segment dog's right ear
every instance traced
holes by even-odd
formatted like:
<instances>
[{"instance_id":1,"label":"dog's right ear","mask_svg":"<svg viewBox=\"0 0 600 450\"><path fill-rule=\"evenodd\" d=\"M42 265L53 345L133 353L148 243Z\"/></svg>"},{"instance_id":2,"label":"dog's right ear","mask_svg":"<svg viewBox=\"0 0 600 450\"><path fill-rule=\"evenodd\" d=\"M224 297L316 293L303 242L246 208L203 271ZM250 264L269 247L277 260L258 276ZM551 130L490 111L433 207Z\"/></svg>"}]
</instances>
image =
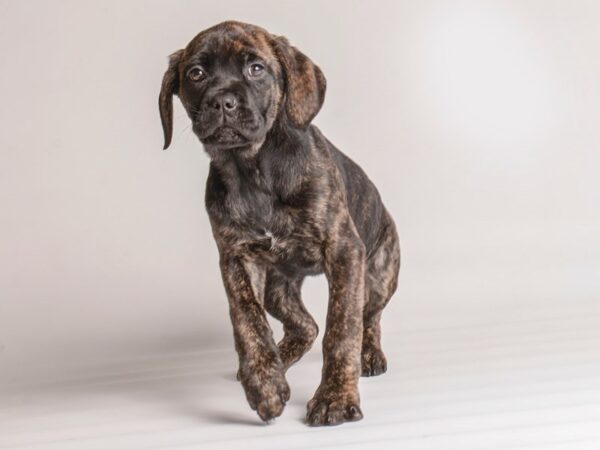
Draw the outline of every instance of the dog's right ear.
<instances>
[{"instance_id":1,"label":"dog's right ear","mask_svg":"<svg viewBox=\"0 0 600 450\"><path fill-rule=\"evenodd\" d=\"M184 50L179 50L169 56L169 66L163 77L161 89L159 97L159 106L160 116L162 124L164 136L164 145L163 150L167 149L171 143L173 124L173 95L177 94L179 87L179 66Z\"/></svg>"}]
</instances>

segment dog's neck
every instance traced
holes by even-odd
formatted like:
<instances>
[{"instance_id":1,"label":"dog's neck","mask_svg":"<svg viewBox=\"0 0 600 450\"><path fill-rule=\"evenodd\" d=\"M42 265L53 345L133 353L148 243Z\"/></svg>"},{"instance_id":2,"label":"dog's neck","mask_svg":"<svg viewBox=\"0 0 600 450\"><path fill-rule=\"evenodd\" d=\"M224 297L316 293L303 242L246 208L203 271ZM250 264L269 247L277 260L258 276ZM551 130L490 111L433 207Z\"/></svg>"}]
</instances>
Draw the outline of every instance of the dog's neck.
<instances>
[{"instance_id":1,"label":"dog's neck","mask_svg":"<svg viewBox=\"0 0 600 450\"><path fill-rule=\"evenodd\" d=\"M310 129L302 130L291 127L287 124L276 121L260 147L254 151L250 149L237 149L227 150L215 157L211 158L211 166L218 171L229 193L238 192L242 189L246 190L254 190L285 195L296 188L308 165L307 160L310 154Z\"/></svg>"}]
</instances>

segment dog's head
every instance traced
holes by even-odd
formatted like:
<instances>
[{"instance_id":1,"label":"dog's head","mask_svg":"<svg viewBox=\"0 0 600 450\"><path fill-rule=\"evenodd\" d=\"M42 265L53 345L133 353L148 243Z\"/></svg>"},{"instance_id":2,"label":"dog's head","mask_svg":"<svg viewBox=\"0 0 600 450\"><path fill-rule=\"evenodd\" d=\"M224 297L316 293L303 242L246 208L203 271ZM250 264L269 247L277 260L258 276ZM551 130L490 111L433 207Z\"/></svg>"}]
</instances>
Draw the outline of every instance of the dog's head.
<instances>
[{"instance_id":1,"label":"dog's head","mask_svg":"<svg viewBox=\"0 0 600 450\"><path fill-rule=\"evenodd\" d=\"M192 122L194 131L211 157L230 151L255 151L262 145L268 132L276 121L285 121L286 125L302 129L306 128L322 106L327 82L320 69L307 57L289 44L286 38L274 36L258 26L229 21L219 24L200 33L183 49L171 54L168 68L163 78L159 101L160 114L165 138L164 149L170 145L172 134L172 96L178 95Z\"/></svg>"}]
</instances>

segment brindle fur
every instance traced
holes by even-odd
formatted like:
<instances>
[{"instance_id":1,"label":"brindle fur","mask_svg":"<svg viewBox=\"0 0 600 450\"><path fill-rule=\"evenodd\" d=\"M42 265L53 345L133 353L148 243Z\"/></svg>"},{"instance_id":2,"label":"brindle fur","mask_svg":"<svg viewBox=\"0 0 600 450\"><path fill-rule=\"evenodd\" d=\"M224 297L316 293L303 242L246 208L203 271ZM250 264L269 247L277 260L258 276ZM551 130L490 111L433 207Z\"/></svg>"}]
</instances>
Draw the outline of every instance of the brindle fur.
<instances>
[{"instance_id":1,"label":"brindle fur","mask_svg":"<svg viewBox=\"0 0 600 450\"><path fill-rule=\"evenodd\" d=\"M329 302L323 345L323 364L321 384L308 404L306 419L309 425L329 425L362 419L358 387L358 377L378 375L386 371L386 360L381 348L380 314L396 289L400 261L399 244L394 222L382 203L378 191L359 166L333 146L311 122L323 103L326 81L320 69L307 57L290 45L285 38L273 36L261 28L237 22L224 22L198 34L186 48L173 54L163 80L159 103L167 149L172 137L172 96L178 94L211 160L206 189L206 206L220 255L220 266L229 304L239 362L239 376L250 405L265 422L280 415L291 393L284 372L307 352L317 337L318 327L301 300L301 286L305 276L325 273L329 284ZM207 78L196 84L187 79L186 70L198 60L209 66ZM259 58L267 70L259 81L246 79L245 66L251 58ZM284 337L277 345L266 318L266 311L283 323ZM233 108L223 100L228 92L238 100ZM237 130L224 132L226 125Z\"/></svg>"}]
</instances>

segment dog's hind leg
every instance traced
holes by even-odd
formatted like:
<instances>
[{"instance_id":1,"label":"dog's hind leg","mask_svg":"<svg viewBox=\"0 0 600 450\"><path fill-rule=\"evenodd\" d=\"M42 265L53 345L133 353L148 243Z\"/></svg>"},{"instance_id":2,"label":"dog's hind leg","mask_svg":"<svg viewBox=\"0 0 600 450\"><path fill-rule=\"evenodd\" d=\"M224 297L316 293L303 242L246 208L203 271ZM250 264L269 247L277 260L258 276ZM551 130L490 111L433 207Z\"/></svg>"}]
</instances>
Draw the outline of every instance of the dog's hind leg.
<instances>
[{"instance_id":1,"label":"dog's hind leg","mask_svg":"<svg viewBox=\"0 0 600 450\"><path fill-rule=\"evenodd\" d=\"M387 362L381 347L381 328L380 321L383 310L396 290L400 264L400 251L397 233L392 218L386 213L388 222L386 226L382 240L374 253L367 259L366 288L366 301L363 313L363 337L361 357L362 376L377 376L387 371Z\"/></svg>"},{"instance_id":2,"label":"dog's hind leg","mask_svg":"<svg viewBox=\"0 0 600 450\"><path fill-rule=\"evenodd\" d=\"M318 334L318 327L315 321L305 308L301 298L301 289L303 278L299 276L293 278L287 277L271 268L267 274L265 289L265 310L275 318L282 322L284 331L284 336L278 344L281 359L286 370L297 361L310 349Z\"/></svg>"}]
</instances>

